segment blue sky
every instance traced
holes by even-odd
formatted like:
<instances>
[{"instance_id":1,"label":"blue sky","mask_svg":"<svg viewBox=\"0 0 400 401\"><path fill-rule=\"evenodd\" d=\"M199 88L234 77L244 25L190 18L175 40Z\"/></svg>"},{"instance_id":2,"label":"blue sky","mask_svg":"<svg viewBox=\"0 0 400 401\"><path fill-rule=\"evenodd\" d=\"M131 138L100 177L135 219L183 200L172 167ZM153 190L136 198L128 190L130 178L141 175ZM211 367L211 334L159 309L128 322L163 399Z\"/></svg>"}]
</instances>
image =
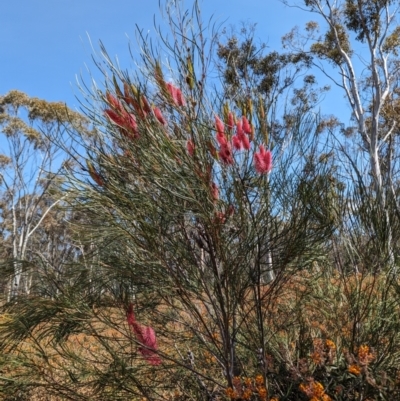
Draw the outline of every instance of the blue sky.
<instances>
[{"instance_id":1,"label":"blue sky","mask_svg":"<svg viewBox=\"0 0 400 401\"><path fill-rule=\"evenodd\" d=\"M78 106L74 96L79 93L76 84L76 76L83 74L85 81L89 79L86 67L96 74L96 68L92 61L93 50L90 44L89 35L95 51L99 50L98 44L100 39L104 43L110 55L118 57L122 68L127 68L133 64L129 55L127 35L135 45L135 24L144 30L154 32L153 15L161 22L158 0L14 0L3 3L0 15L0 94L4 94L13 89L24 91L29 95L52 101L64 101L74 108ZM279 49L281 36L301 20L306 21L307 15L284 6L277 0L203 0L201 9L206 20L213 13L216 21L223 22L225 26L235 25L240 29L241 23L257 23L257 36L274 48Z\"/></svg>"}]
</instances>

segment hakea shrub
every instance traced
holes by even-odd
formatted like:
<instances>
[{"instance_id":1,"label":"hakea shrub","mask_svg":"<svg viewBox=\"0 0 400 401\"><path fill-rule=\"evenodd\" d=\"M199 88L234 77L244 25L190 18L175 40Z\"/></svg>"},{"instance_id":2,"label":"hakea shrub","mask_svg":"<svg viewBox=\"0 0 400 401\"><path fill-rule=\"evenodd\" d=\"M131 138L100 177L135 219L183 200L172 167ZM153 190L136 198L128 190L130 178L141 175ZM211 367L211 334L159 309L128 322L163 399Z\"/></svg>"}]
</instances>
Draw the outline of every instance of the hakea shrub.
<instances>
[{"instance_id":1,"label":"hakea shrub","mask_svg":"<svg viewBox=\"0 0 400 401\"><path fill-rule=\"evenodd\" d=\"M11 376L0 387L0 395L10 385L14 399L22 385L52 388L63 399L103 401L116 400L180 401L195 400L306 401L396 399L400 398L400 351L399 290L397 277L392 274L376 292L379 273L363 281L350 269L362 270L362 251L346 255L352 244L350 239L337 237L351 225L347 195L343 194L335 158L320 160L319 121L285 97L285 116L273 117L279 108L251 82L251 73L245 87L235 87L233 94L226 85L209 85L207 79L213 51L205 48L204 31L187 13L172 27L179 29L186 24L187 32L175 32L167 53L177 56L166 63L168 76L180 77L169 83L158 60L165 60L165 53L155 54L156 48L142 39L143 56L136 81L107 60L106 88L89 96L104 106L90 105L88 115L96 129L91 137L78 131L69 150L95 183L89 186L81 173L67 176L66 194L83 222L64 281L47 264L35 270L32 279L40 283L43 274L51 269L51 283L38 300L32 297L17 299L0 325L0 351L15 362L1 372ZM76 344L73 336L84 333L90 340ZM272 81L280 82L279 71ZM87 163L81 157L85 147Z\"/></svg>"},{"instance_id":2,"label":"hakea shrub","mask_svg":"<svg viewBox=\"0 0 400 401\"><path fill-rule=\"evenodd\" d=\"M183 95L182 89L164 80L156 63L154 75L156 85L150 90L136 88L131 82L122 82L123 94L116 82L114 93L105 92L105 111L116 156L102 155L104 165L111 163L114 170L101 167L103 191L107 193L109 201L128 206L125 216L132 212L132 221L143 219L149 230L141 234L141 238L135 240L140 249L153 229L152 222L144 206L135 205L135 199L159 210L163 219L169 219L182 210L182 220L171 220L171 234L168 224L154 248L162 250L161 241L176 241L188 247L180 257L180 251L166 251L161 259L156 251L152 256L162 268L152 266L149 270L155 282L172 282L176 287L178 304L149 280L146 291L156 292L161 299L159 307L148 316L151 327L137 323L131 303L127 309L127 323L134 335L138 351L151 369L160 370L170 362L179 361L178 366L188 364L179 343L174 345L174 335L165 336L162 326L157 326L158 314L177 316L176 323L180 330L189 325L193 337L200 337L196 347L204 347L216 366L225 367L215 394L232 399L269 400L279 387L267 385L267 370L259 365L258 346L251 345L252 351L254 380L239 378L243 367L236 367L234 347L224 331L214 338L212 333L225 325L230 330L231 320L219 321L219 310L228 306L216 306L214 298L215 287L225 282L226 288L217 290L227 293L221 297L236 297L238 291L247 299L240 308L241 318L251 327L264 324L260 312L255 313L258 296L248 295L253 281L269 296L269 289L262 289L265 272L252 273L247 271L258 253L254 249L246 256L248 243L241 226L250 207L255 217L269 203L260 203L269 196L269 180L264 177L272 171L272 153L267 148L267 137L258 132L254 125L257 117L244 110L231 111L225 103L223 118L209 110L202 110L202 121L192 109L198 105L191 94ZM261 217L252 219L261 238L265 236L265 226L269 219ZM196 312L198 301L205 311L213 305L215 316L203 317ZM191 362L189 371L201 384L202 380L195 362ZM190 279L200 283L200 293L195 295ZM264 248L259 264L268 265L265 261L268 253ZM254 189L244 182L250 175L254 177ZM242 182L241 186L229 189L230 182ZM273 241L280 242L283 234L280 230ZM234 280L239 289L230 286L228 279ZM140 227L131 230L135 239ZM202 388L210 386L211 376L205 385L199 384ZM193 310L183 308L188 302ZM98 181L91 168L91 177ZM228 248L233 255L224 255ZM243 206L241 202L249 202L249 206ZM264 247L263 239L257 246ZM142 257L135 249L136 258ZM155 326L159 334L156 341ZM250 340L245 333L242 339ZM126 189L119 193L119 186ZM236 271L232 277L231 268ZM246 191L253 191L250 196Z\"/></svg>"},{"instance_id":3,"label":"hakea shrub","mask_svg":"<svg viewBox=\"0 0 400 401\"><path fill-rule=\"evenodd\" d=\"M268 321L270 305L276 305L287 279L305 269L324 254L324 244L333 229L322 217L325 213L322 207L332 199L319 189L317 198L309 196L318 181L334 171L329 164L315 166L314 176L302 170L311 152L319 148L305 138L316 124L299 113L295 114L298 125L279 129L280 125L268 121L267 98L252 97L253 91L240 91L233 97L210 90L207 73L208 65L200 45L191 40L182 45L174 44L169 50L185 52L168 65L167 74L149 47L143 42L144 56L137 80L113 66L105 90L94 94L103 105L88 112L96 129L93 137L78 138L80 144L69 148L82 150L86 145L88 164L81 163L95 185L88 185L81 175L72 179L68 192L76 193L76 205L88 222L85 230L82 262L87 264L76 285L88 287L88 311L97 319L103 312L103 326L113 325L113 332L105 339L97 324L87 323L88 331L92 330L105 355L98 364L83 364L82 370L97 390L114 389L115 399L174 399L170 392L177 390L182 400L240 399L263 400L285 396L285 380L280 382L270 370L265 358L272 337L282 329ZM281 139L289 130L298 130L289 136L283 147ZM297 377L293 396L302 395ZM87 248L96 253L91 261L86 258ZM272 148L280 158L272 161ZM186 35L178 34L173 37L185 40ZM278 323L281 315L273 314ZM74 160L82 160L78 153ZM145 317L147 326L140 321Z\"/></svg>"}]
</instances>

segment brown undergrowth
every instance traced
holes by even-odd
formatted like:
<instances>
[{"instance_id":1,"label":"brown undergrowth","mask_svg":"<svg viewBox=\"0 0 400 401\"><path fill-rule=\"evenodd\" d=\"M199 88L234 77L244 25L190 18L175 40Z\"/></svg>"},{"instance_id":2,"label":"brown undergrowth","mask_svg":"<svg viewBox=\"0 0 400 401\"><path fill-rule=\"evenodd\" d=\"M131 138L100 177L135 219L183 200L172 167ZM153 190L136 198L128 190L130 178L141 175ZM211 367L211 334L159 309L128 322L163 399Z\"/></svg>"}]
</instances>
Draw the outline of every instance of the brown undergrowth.
<instances>
[{"instance_id":1,"label":"brown undergrowth","mask_svg":"<svg viewBox=\"0 0 400 401\"><path fill-rule=\"evenodd\" d=\"M141 310L139 298L136 302L143 323L151 325L156 329L162 365L156 369L143 360L131 331L126 322L124 308L87 308L84 330L56 339L50 323L40 325L21 341L9 341L1 359L0 388L3 400L31 400L35 401L76 400L178 400L203 399L192 388L205 386L217 399L256 400L310 400L314 401L395 399L400 393L400 335L399 305L396 296L397 282L383 275L323 275L303 272L292 277L272 300L267 285L262 291L265 340L265 355L255 356L251 346L246 346L245 341L251 342L251 336L257 336L254 302L250 291L239 307L238 316L243 316L243 326L239 331L237 350L240 370L232 385L226 383L218 352L222 339L218 327L214 327L201 300L192 300L202 312L202 320L210 322L209 330L195 323L199 320L182 307L174 310L164 303L151 311ZM9 322L19 317L3 314L0 329L4 335Z\"/></svg>"}]
</instances>

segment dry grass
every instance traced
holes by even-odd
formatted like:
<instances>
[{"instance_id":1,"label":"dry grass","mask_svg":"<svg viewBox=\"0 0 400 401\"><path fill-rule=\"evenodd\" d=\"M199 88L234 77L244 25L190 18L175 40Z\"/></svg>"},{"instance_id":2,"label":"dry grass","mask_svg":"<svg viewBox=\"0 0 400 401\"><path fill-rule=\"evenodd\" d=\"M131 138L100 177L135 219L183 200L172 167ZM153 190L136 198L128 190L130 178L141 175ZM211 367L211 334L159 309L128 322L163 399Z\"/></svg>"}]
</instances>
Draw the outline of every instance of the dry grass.
<instances>
[{"instance_id":1,"label":"dry grass","mask_svg":"<svg viewBox=\"0 0 400 401\"><path fill-rule=\"evenodd\" d=\"M289 383L299 399L288 396L287 400L310 399L299 390L301 384L316 380L327 390L322 394L339 399L366 399L354 396L362 380L372 394L375 390L395 394L399 391L400 339L395 329L400 323L393 317L392 322L383 322L383 293L392 301L395 294L387 289L389 280L383 275L324 276L302 273L293 277L272 300L268 298L269 288L265 286L263 311L265 319L267 374L271 396L287 390ZM178 314L165 304L148 314L144 324L150 324L151 316L159 318L151 323L156 329L163 365L155 370L143 360L125 319L124 311L117 308L101 308L94 310L86 333L73 333L59 343L46 334L48 327L41 325L24 341L9 349L1 367L1 376L27 385L19 399L17 393L4 400L54 401L59 400L140 400L151 387L154 399L173 400L185 400L187 387L194 376L184 365L187 349L194 352L197 374L212 378L223 387L228 388L214 352L221 343L221 334L212 324L203 305L197 298L194 302L202 313L202 320L211 325L207 333L192 314L182 308ZM250 292L237 313L247 318L242 340L256 337L255 326L250 323L255 319L252 297ZM238 345L238 353L244 367L243 379L253 380L260 371L254 363L255 356L251 349ZM387 313L399 312L399 305L393 301ZM362 346L368 346L368 351L363 357L360 352ZM339 387L344 389L343 396L333 390ZM232 394L227 388L227 397L235 400ZM161 320L169 316L176 316L169 321ZM4 395L8 391L6 384L2 390ZM7 321L12 316L3 316L3 321ZM202 342L197 341L201 333Z\"/></svg>"}]
</instances>

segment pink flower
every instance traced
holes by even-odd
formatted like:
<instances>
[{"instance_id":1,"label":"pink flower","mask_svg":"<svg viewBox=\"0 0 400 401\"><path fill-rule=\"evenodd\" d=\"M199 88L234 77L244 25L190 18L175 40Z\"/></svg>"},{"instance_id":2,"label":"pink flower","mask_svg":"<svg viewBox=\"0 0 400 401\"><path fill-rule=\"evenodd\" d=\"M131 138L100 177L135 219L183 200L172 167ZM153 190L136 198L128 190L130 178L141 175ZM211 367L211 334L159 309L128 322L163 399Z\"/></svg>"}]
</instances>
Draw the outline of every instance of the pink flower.
<instances>
[{"instance_id":1,"label":"pink flower","mask_svg":"<svg viewBox=\"0 0 400 401\"><path fill-rule=\"evenodd\" d=\"M220 146L224 146L227 145L228 142L226 137L224 133L222 132L217 132L216 138L218 143L219 143Z\"/></svg>"},{"instance_id":2,"label":"pink flower","mask_svg":"<svg viewBox=\"0 0 400 401\"><path fill-rule=\"evenodd\" d=\"M215 212L214 223L217 224L224 224L226 221L226 217L225 213L221 212Z\"/></svg>"},{"instance_id":3,"label":"pink flower","mask_svg":"<svg viewBox=\"0 0 400 401\"><path fill-rule=\"evenodd\" d=\"M106 109L105 111L104 109L104 114L109 117L110 120L117 125L123 127L125 123L124 118L119 114L112 110L108 109Z\"/></svg>"},{"instance_id":4,"label":"pink flower","mask_svg":"<svg viewBox=\"0 0 400 401\"><path fill-rule=\"evenodd\" d=\"M166 126L167 124L167 122L163 115L161 111L158 107L154 107L153 110L154 114L156 118L162 125Z\"/></svg>"},{"instance_id":5,"label":"pink flower","mask_svg":"<svg viewBox=\"0 0 400 401\"><path fill-rule=\"evenodd\" d=\"M212 197L215 201L219 199L219 189L217 185L213 182L211 185L211 191Z\"/></svg>"},{"instance_id":6,"label":"pink flower","mask_svg":"<svg viewBox=\"0 0 400 401\"><path fill-rule=\"evenodd\" d=\"M224 135L224 125L221 119L217 116L215 116L215 124L216 130L218 134Z\"/></svg>"},{"instance_id":7,"label":"pink flower","mask_svg":"<svg viewBox=\"0 0 400 401\"><path fill-rule=\"evenodd\" d=\"M171 83L167 83L166 86L167 90L171 96L174 102L177 103L176 94L176 87Z\"/></svg>"},{"instance_id":8,"label":"pink flower","mask_svg":"<svg viewBox=\"0 0 400 401\"><path fill-rule=\"evenodd\" d=\"M131 303L128 308L127 314L127 318L128 324L131 328L137 340L144 348L140 347L138 350L149 363L153 365L158 365L162 362L160 358L156 352L158 348L155 332L153 328L147 326L143 326L136 322L133 310L133 306Z\"/></svg>"},{"instance_id":9,"label":"pink flower","mask_svg":"<svg viewBox=\"0 0 400 401\"><path fill-rule=\"evenodd\" d=\"M249 150L251 146L250 147L250 142L248 137L244 135L240 138L243 145L243 147L245 150Z\"/></svg>"},{"instance_id":10,"label":"pink flower","mask_svg":"<svg viewBox=\"0 0 400 401\"><path fill-rule=\"evenodd\" d=\"M243 131L247 134L250 135L252 132L251 126L249 122L245 116L242 116Z\"/></svg>"},{"instance_id":11,"label":"pink flower","mask_svg":"<svg viewBox=\"0 0 400 401\"><path fill-rule=\"evenodd\" d=\"M192 140L188 140L186 146L187 146L187 150L191 157L192 156L193 156L195 150L195 146Z\"/></svg>"},{"instance_id":12,"label":"pink flower","mask_svg":"<svg viewBox=\"0 0 400 401\"><path fill-rule=\"evenodd\" d=\"M135 137L137 137L139 136L138 132L138 128L135 116L132 114L128 113L126 116L126 126L125 126L128 130L133 132Z\"/></svg>"},{"instance_id":13,"label":"pink flower","mask_svg":"<svg viewBox=\"0 0 400 401\"><path fill-rule=\"evenodd\" d=\"M245 134L242 128L242 126L241 122L238 122L237 127L237 131L236 135L232 137L232 143L235 149L239 150L243 149L248 150L250 149L250 143L249 139Z\"/></svg>"},{"instance_id":14,"label":"pink flower","mask_svg":"<svg viewBox=\"0 0 400 401\"><path fill-rule=\"evenodd\" d=\"M228 116L228 120L227 124L228 128L232 129L234 127L235 121L234 123L234 118L232 112L229 112Z\"/></svg>"},{"instance_id":15,"label":"pink flower","mask_svg":"<svg viewBox=\"0 0 400 401\"><path fill-rule=\"evenodd\" d=\"M254 162L255 168L258 173L263 174L270 172L272 168L272 155L270 151L266 151L263 145L260 145L259 150L259 152L254 153Z\"/></svg>"},{"instance_id":16,"label":"pink flower","mask_svg":"<svg viewBox=\"0 0 400 401\"><path fill-rule=\"evenodd\" d=\"M123 107L120 101L114 96L109 92L107 90L106 95L106 97L109 104L113 109L119 111L123 110Z\"/></svg>"},{"instance_id":17,"label":"pink flower","mask_svg":"<svg viewBox=\"0 0 400 401\"><path fill-rule=\"evenodd\" d=\"M237 150L241 150L243 148L243 144L241 138L238 136L236 135L232 137L232 141L233 147Z\"/></svg>"},{"instance_id":18,"label":"pink flower","mask_svg":"<svg viewBox=\"0 0 400 401\"><path fill-rule=\"evenodd\" d=\"M148 101L144 95L143 94L141 98L142 102L142 109L144 116L151 112L151 108L149 103L148 102Z\"/></svg>"},{"instance_id":19,"label":"pink flower","mask_svg":"<svg viewBox=\"0 0 400 401\"><path fill-rule=\"evenodd\" d=\"M177 106L184 106L185 104L185 100L183 95L180 89L176 87L171 83L167 83L166 86L166 87L174 102Z\"/></svg>"},{"instance_id":20,"label":"pink flower","mask_svg":"<svg viewBox=\"0 0 400 401\"><path fill-rule=\"evenodd\" d=\"M124 110L119 114L112 110L108 109L107 108L104 112L109 118L113 123L125 129L128 133L133 134L134 139L135 138L139 137L138 127L137 124L135 116L132 114L128 113Z\"/></svg>"},{"instance_id":21,"label":"pink flower","mask_svg":"<svg viewBox=\"0 0 400 401\"><path fill-rule=\"evenodd\" d=\"M239 138L244 135L243 129L242 120L238 120L236 124L236 133Z\"/></svg>"},{"instance_id":22,"label":"pink flower","mask_svg":"<svg viewBox=\"0 0 400 401\"><path fill-rule=\"evenodd\" d=\"M218 153L220 158L224 164L233 164L233 158L232 151L230 143L226 143L225 145L221 146L219 153Z\"/></svg>"},{"instance_id":23,"label":"pink flower","mask_svg":"<svg viewBox=\"0 0 400 401\"><path fill-rule=\"evenodd\" d=\"M176 88L176 95L177 105L180 106L185 106L185 99L180 89L178 88Z\"/></svg>"}]
</instances>

